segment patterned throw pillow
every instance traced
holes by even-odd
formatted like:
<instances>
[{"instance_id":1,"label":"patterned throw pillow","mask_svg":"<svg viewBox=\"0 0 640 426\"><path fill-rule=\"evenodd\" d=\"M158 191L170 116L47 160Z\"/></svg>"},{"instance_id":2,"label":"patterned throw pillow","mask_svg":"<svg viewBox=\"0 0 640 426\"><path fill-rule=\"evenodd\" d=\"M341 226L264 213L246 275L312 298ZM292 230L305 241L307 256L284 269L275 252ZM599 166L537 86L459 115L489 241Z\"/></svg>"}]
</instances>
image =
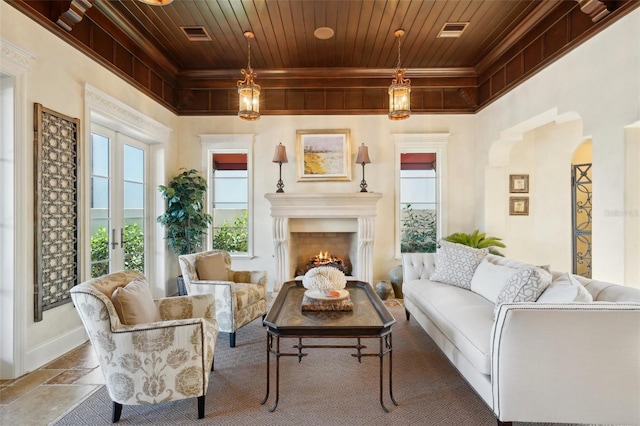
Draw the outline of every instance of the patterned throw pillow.
<instances>
[{"instance_id":1,"label":"patterned throw pillow","mask_svg":"<svg viewBox=\"0 0 640 426\"><path fill-rule=\"evenodd\" d=\"M488 249L478 249L463 245L441 240L438 245L438 250L435 262L435 268L429 279L431 280L453 285L467 289L471 289L471 281L478 266L488 253Z\"/></svg>"},{"instance_id":2,"label":"patterned throw pillow","mask_svg":"<svg viewBox=\"0 0 640 426\"><path fill-rule=\"evenodd\" d=\"M498 296L496 302L494 314L497 314L499 305L503 303L522 302L535 302L551 283L552 277L550 273L541 268L533 267L527 267L522 269L512 276Z\"/></svg>"}]
</instances>

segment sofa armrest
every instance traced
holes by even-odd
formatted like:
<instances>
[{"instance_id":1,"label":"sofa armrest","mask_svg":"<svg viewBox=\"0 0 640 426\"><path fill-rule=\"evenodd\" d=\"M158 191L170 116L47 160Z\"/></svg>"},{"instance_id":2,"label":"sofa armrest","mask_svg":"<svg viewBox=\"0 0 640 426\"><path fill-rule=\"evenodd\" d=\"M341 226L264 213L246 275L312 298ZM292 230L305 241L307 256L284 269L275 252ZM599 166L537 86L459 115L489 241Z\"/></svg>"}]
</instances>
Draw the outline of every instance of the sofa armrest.
<instances>
[{"instance_id":1,"label":"sofa armrest","mask_svg":"<svg viewBox=\"0 0 640 426\"><path fill-rule=\"evenodd\" d=\"M435 253L402 253L403 282L421 279L429 279L435 267Z\"/></svg>"},{"instance_id":2,"label":"sofa armrest","mask_svg":"<svg viewBox=\"0 0 640 426\"><path fill-rule=\"evenodd\" d=\"M493 410L499 420L506 421L573 423L640 424L640 305L601 303L579 304L553 304L519 303L500 305L491 338Z\"/></svg>"}]
</instances>

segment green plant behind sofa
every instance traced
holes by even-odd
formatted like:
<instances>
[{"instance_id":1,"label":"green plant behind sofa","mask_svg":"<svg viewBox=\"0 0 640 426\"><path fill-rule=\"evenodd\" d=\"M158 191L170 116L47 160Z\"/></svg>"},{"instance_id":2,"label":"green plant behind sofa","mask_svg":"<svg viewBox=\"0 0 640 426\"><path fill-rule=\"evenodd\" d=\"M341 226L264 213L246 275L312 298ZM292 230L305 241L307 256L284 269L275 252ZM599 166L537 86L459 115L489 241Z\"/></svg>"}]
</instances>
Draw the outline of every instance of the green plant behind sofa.
<instances>
[{"instance_id":1,"label":"green plant behind sofa","mask_svg":"<svg viewBox=\"0 0 640 426\"><path fill-rule=\"evenodd\" d=\"M473 233L469 234L465 233L455 233L443 238L447 241L464 245L475 248L488 248L490 253L500 256L505 256L494 247L507 248L501 241L501 238L491 236L487 237L485 233L481 233L476 229Z\"/></svg>"}]
</instances>

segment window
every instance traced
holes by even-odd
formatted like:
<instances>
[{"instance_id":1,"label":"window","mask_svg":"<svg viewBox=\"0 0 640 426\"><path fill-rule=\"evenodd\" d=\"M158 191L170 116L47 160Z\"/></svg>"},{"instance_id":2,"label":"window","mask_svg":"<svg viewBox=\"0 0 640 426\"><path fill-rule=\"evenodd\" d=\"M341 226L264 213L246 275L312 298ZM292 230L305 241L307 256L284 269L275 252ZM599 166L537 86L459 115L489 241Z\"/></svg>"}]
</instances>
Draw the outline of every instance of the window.
<instances>
[{"instance_id":1,"label":"window","mask_svg":"<svg viewBox=\"0 0 640 426\"><path fill-rule=\"evenodd\" d=\"M212 248L225 250L236 253L248 253L248 184L247 153L212 153L211 189L211 213L213 217Z\"/></svg>"},{"instance_id":2,"label":"window","mask_svg":"<svg viewBox=\"0 0 640 426\"><path fill-rule=\"evenodd\" d=\"M446 226L446 219L443 214L445 197L443 180L446 163L446 143L448 139L448 134L404 134L394 136L396 147L396 204L397 208L396 239L396 250L398 258L401 253L414 252L435 252L437 240L442 237Z\"/></svg>"},{"instance_id":3,"label":"window","mask_svg":"<svg viewBox=\"0 0 640 426\"><path fill-rule=\"evenodd\" d=\"M252 256L252 250L252 151L253 135L201 135L201 141L209 183L208 194L208 211L213 217L213 223L210 230L207 247L214 249L221 249L229 251L232 256Z\"/></svg>"},{"instance_id":4,"label":"window","mask_svg":"<svg viewBox=\"0 0 640 426\"><path fill-rule=\"evenodd\" d=\"M437 210L438 198L436 168L437 153L400 153L400 209L401 213L400 228L400 253L411 252L427 252L431 253L436 251L437 231Z\"/></svg>"}]
</instances>

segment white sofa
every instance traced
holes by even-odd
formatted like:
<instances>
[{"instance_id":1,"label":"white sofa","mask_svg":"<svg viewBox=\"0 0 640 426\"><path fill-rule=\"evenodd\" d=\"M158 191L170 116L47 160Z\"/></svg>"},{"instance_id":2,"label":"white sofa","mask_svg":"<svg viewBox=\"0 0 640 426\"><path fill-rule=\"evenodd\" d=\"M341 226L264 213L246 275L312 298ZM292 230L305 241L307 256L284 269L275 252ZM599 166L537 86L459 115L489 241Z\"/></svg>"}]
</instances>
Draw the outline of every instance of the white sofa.
<instances>
[{"instance_id":1,"label":"white sofa","mask_svg":"<svg viewBox=\"0 0 640 426\"><path fill-rule=\"evenodd\" d=\"M640 289L572 276L587 289L593 300L589 303L558 303L524 302L499 304L496 313L494 303L474 291L431 280L437 254L405 253L402 258L404 299L407 321L412 315L494 413L499 425L514 422L542 422L640 425ZM491 262L516 268L526 264L511 259L488 255ZM553 280L557 279L562 273L551 272Z\"/></svg>"}]
</instances>

